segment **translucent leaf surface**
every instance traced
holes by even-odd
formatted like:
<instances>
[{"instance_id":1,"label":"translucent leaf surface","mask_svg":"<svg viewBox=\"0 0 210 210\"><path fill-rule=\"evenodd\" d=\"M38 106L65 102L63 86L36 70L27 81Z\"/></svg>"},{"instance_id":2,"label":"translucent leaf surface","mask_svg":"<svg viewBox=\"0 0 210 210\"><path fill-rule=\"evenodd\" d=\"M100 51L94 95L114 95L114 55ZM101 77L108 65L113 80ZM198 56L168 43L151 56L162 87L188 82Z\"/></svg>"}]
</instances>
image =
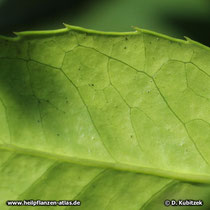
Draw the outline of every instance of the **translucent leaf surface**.
<instances>
[{"instance_id":1,"label":"translucent leaf surface","mask_svg":"<svg viewBox=\"0 0 210 210\"><path fill-rule=\"evenodd\" d=\"M140 29L135 32L121 33L106 33L88 30L66 25L66 28L57 31L27 32L18 33L18 38L0 38L0 190L0 203L1 209L20 209L18 206L9 207L4 203L8 200L81 200L81 207L56 207L58 209L80 208L85 209L128 209L157 210L171 207L164 207L164 201L168 199L183 199L204 200L204 206L196 209L210 209L210 90L210 52L208 48L188 39L184 41ZM55 207L46 206L35 209L54 209ZM191 207L182 207L186 210Z\"/></svg>"}]
</instances>

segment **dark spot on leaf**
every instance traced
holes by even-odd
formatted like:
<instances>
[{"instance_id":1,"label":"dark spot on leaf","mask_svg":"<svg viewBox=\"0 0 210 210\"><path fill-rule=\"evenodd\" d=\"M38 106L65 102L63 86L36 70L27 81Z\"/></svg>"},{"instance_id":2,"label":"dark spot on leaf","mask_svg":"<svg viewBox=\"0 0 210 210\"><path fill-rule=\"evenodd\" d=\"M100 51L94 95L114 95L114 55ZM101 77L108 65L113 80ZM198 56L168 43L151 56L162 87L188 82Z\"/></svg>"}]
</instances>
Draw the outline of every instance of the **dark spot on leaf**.
<instances>
[{"instance_id":1,"label":"dark spot on leaf","mask_svg":"<svg viewBox=\"0 0 210 210\"><path fill-rule=\"evenodd\" d=\"M126 45L124 48L125 49L127 49Z\"/></svg>"},{"instance_id":2,"label":"dark spot on leaf","mask_svg":"<svg viewBox=\"0 0 210 210\"><path fill-rule=\"evenodd\" d=\"M37 120L37 123L40 123L40 120Z\"/></svg>"},{"instance_id":3,"label":"dark spot on leaf","mask_svg":"<svg viewBox=\"0 0 210 210\"><path fill-rule=\"evenodd\" d=\"M57 134L57 136L60 136L60 134Z\"/></svg>"},{"instance_id":4,"label":"dark spot on leaf","mask_svg":"<svg viewBox=\"0 0 210 210\"><path fill-rule=\"evenodd\" d=\"M133 135L130 135L131 138L133 138Z\"/></svg>"},{"instance_id":5,"label":"dark spot on leaf","mask_svg":"<svg viewBox=\"0 0 210 210\"><path fill-rule=\"evenodd\" d=\"M125 38L126 42L128 39L126 36Z\"/></svg>"}]
</instances>

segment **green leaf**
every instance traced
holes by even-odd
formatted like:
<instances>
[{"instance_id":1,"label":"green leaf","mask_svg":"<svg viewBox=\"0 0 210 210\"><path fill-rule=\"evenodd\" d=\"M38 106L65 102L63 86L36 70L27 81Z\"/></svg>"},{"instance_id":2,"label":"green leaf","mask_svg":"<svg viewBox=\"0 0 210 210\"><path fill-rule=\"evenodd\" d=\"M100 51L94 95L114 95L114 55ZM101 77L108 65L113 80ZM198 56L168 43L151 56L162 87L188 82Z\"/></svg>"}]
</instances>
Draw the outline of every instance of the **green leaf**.
<instances>
[{"instance_id":1,"label":"green leaf","mask_svg":"<svg viewBox=\"0 0 210 210\"><path fill-rule=\"evenodd\" d=\"M9 207L4 203L8 200L80 200L81 206L72 208L87 209L120 209L139 209L146 210L173 209L177 207L164 207L164 201L168 199L184 199L203 200L204 205L196 208L206 210L210 208L210 84L210 49L189 39L185 41L175 39L149 31L136 29L138 31L123 33L99 32L66 25L66 28L54 31L30 32L17 33L17 38L9 38L1 37L0 42L0 183L0 205L2 210L22 208L17 206ZM36 209L54 209L55 207L43 207L37 206ZM61 206L55 208L68 210L72 207ZM186 206L181 209L188 210L192 207ZM28 205L27 209L33 209Z\"/></svg>"}]
</instances>

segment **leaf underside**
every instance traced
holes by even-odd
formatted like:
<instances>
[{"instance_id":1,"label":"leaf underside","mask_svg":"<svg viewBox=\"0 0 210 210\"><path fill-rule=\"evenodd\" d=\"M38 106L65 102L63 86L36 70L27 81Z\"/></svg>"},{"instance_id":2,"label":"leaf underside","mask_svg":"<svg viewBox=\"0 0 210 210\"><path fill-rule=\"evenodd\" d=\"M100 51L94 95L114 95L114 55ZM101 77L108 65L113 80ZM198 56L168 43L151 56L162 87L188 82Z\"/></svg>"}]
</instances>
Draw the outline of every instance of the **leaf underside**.
<instances>
[{"instance_id":1,"label":"leaf underside","mask_svg":"<svg viewBox=\"0 0 210 210\"><path fill-rule=\"evenodd\" d=\"M210 49L187 38L187 41L179 40L144 30L138 29L134 32L122 33L106 33L88 30L66 25L66 28L54 31L32 32L19 32L17 38L0 37L0 205L2 210L22 208L17 206L9 207L4 203L8 200L81 200L81 207L56 207L67 210L72 208L87 209L111 209L115 210L130 209L152 210L173 209L177 207L164 207L163 201L169 199L186 199L203 200L205 204L201 207L181 207L185 210L196 208L206 210L210 208L210 65ZM36 209L54 209L55 207L45 206Z\"/></svg>"}]
</instances>

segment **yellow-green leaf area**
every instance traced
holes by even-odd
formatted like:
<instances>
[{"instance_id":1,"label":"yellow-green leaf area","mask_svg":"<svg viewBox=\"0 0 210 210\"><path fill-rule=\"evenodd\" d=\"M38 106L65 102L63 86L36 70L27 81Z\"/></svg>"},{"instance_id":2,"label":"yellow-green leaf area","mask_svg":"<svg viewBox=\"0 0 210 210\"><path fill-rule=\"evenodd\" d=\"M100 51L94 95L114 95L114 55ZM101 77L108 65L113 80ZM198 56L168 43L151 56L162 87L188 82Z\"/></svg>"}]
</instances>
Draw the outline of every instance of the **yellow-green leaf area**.
<instances>
[{"instance_id":1,"label":"yellow-green leaf area","mask_svg":"<svg viewBox=\"0 0 210 210\"><path fill-rule=\"evenodd\" d=\"M141 29L131 32L122 33L94 31L73 26L66 25L64 29L52 31L32 32L20 32L16 38L0 37L0 201L0 208L4 210L21 208L17 206L8 206L4 203L8 200L81 200L81 207L57 206L56 209L69 209L73 208L88 209L133 209L151 210L160 209L165 209L163 201L167 199L203 199L205 205L197 208L206 210L209 208L210 184L210 49L189 39L185 41ZM54 209L54 206L37 206L36 209Z\"/></svg>"}]
</instances>

